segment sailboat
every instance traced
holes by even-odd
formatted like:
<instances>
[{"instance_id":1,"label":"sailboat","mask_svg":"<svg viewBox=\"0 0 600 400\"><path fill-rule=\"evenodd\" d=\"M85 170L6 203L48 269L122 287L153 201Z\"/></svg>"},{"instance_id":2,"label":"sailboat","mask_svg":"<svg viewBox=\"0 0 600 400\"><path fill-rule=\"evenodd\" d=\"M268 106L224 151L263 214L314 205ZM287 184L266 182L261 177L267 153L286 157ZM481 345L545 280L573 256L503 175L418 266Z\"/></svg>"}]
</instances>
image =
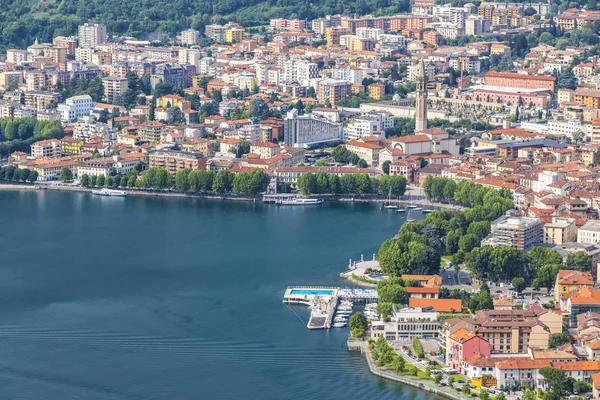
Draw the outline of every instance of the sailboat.
<instances>
[{"instance_id":1,"label":"sailboat","mask_svg":"<svg viewBox=\"0 0 600 400\"><path fill-rule=\"evenodd\" d=\"M390 187L388 195L388 201L384 206L385 209L396 209L399 207L396 205L391 204L391 187Z\"/></svg>"}]
</instances>

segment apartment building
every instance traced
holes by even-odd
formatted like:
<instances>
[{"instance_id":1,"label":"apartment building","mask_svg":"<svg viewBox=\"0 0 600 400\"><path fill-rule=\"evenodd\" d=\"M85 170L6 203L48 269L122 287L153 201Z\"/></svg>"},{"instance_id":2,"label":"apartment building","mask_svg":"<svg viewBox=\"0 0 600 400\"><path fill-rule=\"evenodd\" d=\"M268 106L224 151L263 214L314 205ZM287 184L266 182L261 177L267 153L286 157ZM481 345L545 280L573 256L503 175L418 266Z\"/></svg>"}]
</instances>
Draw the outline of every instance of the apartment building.
<instances>
[{"instance_id":1,"label":"apartment building","mask_svg":"<svg viewBox=\"0 0 600 400\"><path fill-rule=\"evenodd\" d=\"M62 153L61 150L61 145L59 139L49 139L47 140L37 141L31 145L31 154L33 158L52 157L60 157Z\"/></svg>"},{"instance_id":2,"label":"apartment building","mask_svg":"<svg viewBox=\"0 0 600 400\"><path fill-rule=\"evenodd\" d=\"M74 96L66 99L64 104L63 102L57 106L57 110L61 115L61 120L67 122L74 121L80 118L85 116L89 116L95 104L90 95L81 95L79 96Z\"/></svg>"},{"instance_id":3,"label":"apartment building","mask_svg":"<svg viewBox=\"0 0 600 400\"><path fill-rule=\"evenodd\" d=\"M580 243L596 244L600 243L600 221L592 220L588 220L577 232L577 242Z\"/></svg>"},{"instance_id":4,"label":"apartment building","mask_svg":"<svg viewBox=\"0 0 600 400\"><path fill-rule=\"evenodd\" d=\"M543 243L543 231L541 225L540 220L536 218L520 217L507 214L492 222L491 233L482 243L494 246L506 246L515 248L521 250L527 250Z\"/></svg>"},{"instance_id":5,"label":"apartment building","mask_svg":"<svg viewBox=\"0 0 600 400\"><path fill-rule=\"evenodd\" d=\"M107 102L112 104L116 99L119 100L128 88L128 81L126 78L112 77L106 77L102 79L104 97Z\"/></svg>"},{"instance_id":6,"label":"apartment building","mask_svg":"<svg viewBox=\"0 0 600 400\"><path fill-rule=\"evenodd\" d=\"M584 287L593 287L594 281L592 274L588 272L584 272L576 270L559 270L556 279L555 287L554 288L555 300L558 304L562 296L575 292Z\"/></svg>"},{"instance_id":7,"label":"apartment building","mask_svg":"<svg viewBox=\"0 0 600 400\"><path fill-rule=\"evenodd\" d=\"M342 140L342 128L341 124L329 120L324 117L312 114L299 115L297 109L288 110L284 123L284 141L285 145L295 147L308 147L315 144L331 142L337 142Z\"/></svg>"},{"instance_id":8,"label":"apartment building","mask_svg":"<svg viewBox=\"0 0 600 400\"><path fill-rule=\"evenodd\" d=\"M106 26L102 24L94 24L86 23L78 27L79 47L86 48L95 48L99 44L107 42L107 33Z\"/></svg>"},{"instance_id":9,"label":"apartment building","mask_svg":"<svg viewBox=\"0 0 600 400\"><path fill-rule=\"evenodd\" d=\"M325 79L318 82L317 99L321 104L326 104L328 101L331 107L335 107L340 100L350 97L352 94L351 89L352 83L347 81L330 79Z\"/></svg>"},{"instance_id":10,"label":"apartment building","mask_svg":"<svg viewBox=\"0 0 600 400\"><path fill-rule=\"evenodd\" d=\"M546 223L543 228L544 234L544 243L549 244L561 244L574 241L577 239L576 218L553 217L551 223Z\"/></svg>"},{"instance_id":11,"label":"apartment building","mask_svg":"<svg viewBox=\"0 0 600 400\"><path fill-rule=\"evenodd\" d=\"M198 170L206 170L206 159L202 153L198 153L178 151L165 151L161 150L149 154L149 167L160 167L166 169L169 173L173 175L177 173L177 171L185 169Z\"/></svg>"},{"instance_id":12,"label":"apartment building","mask_svg":"<svg viewBox=\"0 0 600 400\"><path fill-rule=\"evenodd\" d=\"M160 122L156 121L147 121L139 125L138 130L138 136L141 141L145 142L156 143L160 142L161 135L166 128L166 125Z\"/></svg>"},{"instance_id":13,"label":"apartment building","mask_svg":"<svg viewBox=\"0 0 600 400\"><path fill-rule=\"evenodd\" d=\"M199 43L200 36L200 32L196 30L193 29L190 29L182 31L181 36L181 43L184 45L195 45Z\"/></svg>"}]
</instances>

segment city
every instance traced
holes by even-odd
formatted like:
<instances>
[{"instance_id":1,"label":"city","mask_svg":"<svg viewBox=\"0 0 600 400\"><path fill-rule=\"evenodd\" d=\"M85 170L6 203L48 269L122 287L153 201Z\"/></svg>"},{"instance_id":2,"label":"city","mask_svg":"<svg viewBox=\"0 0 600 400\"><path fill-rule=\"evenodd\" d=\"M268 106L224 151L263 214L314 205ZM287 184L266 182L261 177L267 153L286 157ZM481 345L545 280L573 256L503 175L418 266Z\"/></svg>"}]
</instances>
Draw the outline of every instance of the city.
<instances>
[{"instance_id":1,"label":"city","mask_svg":"<svg viewBox=\"0 0 600 400\"><path fill-rule=\"evenodd\" d=\"M362 353L371 374L453 399L600 399L600 14L595 4L513 3L487 2L440 4L430 0L415 0L407 12L323 15L312 19L274 18L262 25L235 22L196 24L171 34L129 36L109 29L113 25L90 20L77 26L76 33L28 42L23 48L6 47L0 59L0 193L72 192L103 202L97 208L118 206L93 195L125 197L141 203L149 196L206 201L239 200L260 211L291 213L338 213L340 208L373 215L386 227L383 244L365 235L365 249L354 246L347 251L378 249L371 260L352 263L330 287L288 286L284 296L286 307L310 329L349 328L345 348ZM309 322L293 308L286 304L309 305ZM331 218L332 226L353 216ZM333 237L324 233L314 246ZM360 229L370 230L367 217Z\"/></svg>"}]
</instances>

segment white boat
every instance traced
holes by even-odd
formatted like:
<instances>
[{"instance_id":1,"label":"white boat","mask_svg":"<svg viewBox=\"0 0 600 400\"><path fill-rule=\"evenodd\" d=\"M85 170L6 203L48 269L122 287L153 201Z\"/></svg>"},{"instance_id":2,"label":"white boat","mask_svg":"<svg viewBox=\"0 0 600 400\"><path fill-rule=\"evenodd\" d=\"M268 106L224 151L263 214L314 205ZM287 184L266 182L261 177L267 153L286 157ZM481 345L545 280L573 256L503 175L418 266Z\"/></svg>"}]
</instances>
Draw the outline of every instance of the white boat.
<instances>
[{"instance_id":1,"label":"white boat","mask_svg":"<svg viewBox=\"0 0 600 400\"><path fill-rule=\"evenodd\" d=\"M413 211L420 211L423 209L419 207L415 207L414 209L413 207Z\"/></svg>"},{"instance_id":2,"label":"white boat","mask_svg":"<svg viewBox=\"0 0 600 400\"><path fill-rule=\"evenodd\" d=\"M410 205L408 205L407 208L410 209L416 209L417 207L416 205L412 204Z\"/></svg>"},{"instance_id":3,"label":"white boat","mask_svg":"<svg viewBox=\"0 0 600 400\"><path fill-rule=\"evenodd\" d=\"M347 324L344 322L337 322L333 324L332 327L337 328L342 328L346 326Z\"/></svg>"},{"instance_id":4,"label":"white boat","mask_svg":"<svg viewBox=\"0 0 600 400\"><path fill-rule=\"evenodd\" d=\"M337 316L334 318L334 322L347 322L347 316Z\"/></svg>"},{"instance_id":5,"label":"white boat","mask_svg":"<svg viewBox=\"0 0 600 400\"><path fill-rule=\"evenodd\" d=\"M425 209L421 211L423 214L428 214L434 211L431 209Z\"/></svg>"},{"instance_id":6,"label":"white boat","mask_svg":"<svg viewBox=\"0 0 600 400\"><path fill-rule=\"evenodd\" d=\"M413 219L409 219L408 218L407 223L412 223L416 221Z\"/></svg>"},{"instance_id":7,"label":"white boat","mask_svg":"<svg viewBox=\"0 0 600 400\"><path fill-rule=\"evenodd\" d=\"M406 212L406 209L404 208L400 208L395 211L398 213Z\"/></svg>"},{"instance_id":8,"label":"white boat","mask_svg":"<svg viewBox=\"0 0 600 400\"><path fill-rule=\"evenodd\" d=\"M103 196L110 196L123 197L128 195L125 191L119 190L103 189L99 189L101 190L92 190L92 194Z\"/></svg>"},{"instance_id":9,"label":"white boat","mask_svg":"<svg viewBox=\"0 0 600 400\"><path fill-rule=\"evenodd\" d=\"M391 204L391 187L390 187L388 195L388 199L387 203L382 207L385 209L396 209L399 207L396 205Z\"/></svg>"},{"instance_id":10,"label":"white boat","mask_svg":"<svg viewBox=\"0 0 600 400\"><path fill-rule=\"evenodd\" d=\"M340 311L346 311L350 312L352 311L352 307L338 307L337 310Z\"/></svg>"},{"instance_id":11,"label":"white boat","mask_svg":"<svg viewBox=\"0 0 600 400\"><path fill-rule=\"evenodd\" d=\"M302 205L300 206L307 205L317 205L322 203L322 200L318 199L298 198L297 199L287 200L282 200L280 204L283 205Z\"/></svg>"},{"instance_id":12,"label":"white boat","mask_svg":"<svg viewBox=\"0 0 600 400\"><path fill-rule=\"evenodd\" d=\"M352 311L350 310L339 310L335 313L338 315L348 315L352 314Z\"/></svg>"},{"instance_id":13,"label":"white boat","mask_svg":"<svg viewBox=\"0 0 600 400\"><path fill-rule=\"evenodd\" d=\"M365 308L376 308L378 304L376 303L367 303L366 305L365 303Z\"/></svg>"}]
</instances>

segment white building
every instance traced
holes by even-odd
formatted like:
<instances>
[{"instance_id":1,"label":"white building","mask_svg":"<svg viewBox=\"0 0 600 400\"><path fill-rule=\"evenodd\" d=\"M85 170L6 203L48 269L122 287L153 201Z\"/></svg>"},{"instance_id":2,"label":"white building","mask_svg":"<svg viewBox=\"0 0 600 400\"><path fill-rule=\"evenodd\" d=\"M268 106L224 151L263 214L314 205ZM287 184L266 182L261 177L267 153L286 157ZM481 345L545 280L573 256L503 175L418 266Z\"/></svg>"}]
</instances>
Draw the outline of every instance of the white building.
<instances>
[{"instance_id":1,"label":"white building","mask_svg":"<svg viewBox=\"0 0 600 400\"><path fill-rule=\"evenodd\" d=\"M342 132L342 128L341 124L330 121L323 117L312 114L298 116L298 110L294 109L287 113L284 123L284 141L287 146L300 147L309 147L316 144L341 141L343 139Z\"/></svg>"},{"instance_id":2,"label":"white building","mask_svg":"<svg viewBox=\"0 0 600 400\"><path fill-rule=\"evenodd\" d=\"M182 31L181 36L181 43L184 45L194 45L199 43L200 33L199 31L193 29L190 29Z\"/></svg>"},{"instance_id":3,"label":"white building","mask_svg":"<svg viewBox=\"0 0 600 400\"><path fill-rule=\"evenodd\" d=\"M107 33L106 26L102 24L94 24L86 23L83 25L79 26L78 31L79 43L79 47L86 48L95 48L99 44L107 42Z\"/></svg>"},{"instance_id":4,"label":"white building","mask_svg":"<svg viewBox=\"0 0 600 400\"><path fill-rule=\"evenodd\" d=\"M578 230L577 235L577 242L580 243L596 244L600 243L600 221L593 220L589 220Z\"/></svg>"},{"instance_id":5,"label":"white building","mask_svg":"<svg viewBox=\"0 0 600 400\"><path fill-rule=\"evenodd\" d=\"M61 120L68 122L76 120L79 118L90 115L90 113L94 107L95 103L89 95L82 95L78 96L74 96L67 99L64 104L58 104L57 109L61 116Z\"/></svg>"},{"instance_id":6,"label":"white building","mask_svg":"<svg viewBox=\"0 0 600 400\"><path fill-rule=\"evenodd\" d=\"M387 113L372 113L356 118L350 119L344 130L344 143L353 140L357 140L365 136L372 136L375 132L379 132L380 139L385 139L385 130L389 128L393 127L393 120L390 119Z\"/></svg>"},{"instance_id":7,"label":"white building","mask_svg":"<svg viewBox=\"0 0 600 400\"><path fill-rule=\"evenodd\" d=\"M104 123L98 122L88 116L78 119L73 125L73 137L77 139L81 139L87 142L88 139L92 136L98 136L108 140L116 140L117 136L118 130L111 127Z\"/></svg>"}]
</instances>

